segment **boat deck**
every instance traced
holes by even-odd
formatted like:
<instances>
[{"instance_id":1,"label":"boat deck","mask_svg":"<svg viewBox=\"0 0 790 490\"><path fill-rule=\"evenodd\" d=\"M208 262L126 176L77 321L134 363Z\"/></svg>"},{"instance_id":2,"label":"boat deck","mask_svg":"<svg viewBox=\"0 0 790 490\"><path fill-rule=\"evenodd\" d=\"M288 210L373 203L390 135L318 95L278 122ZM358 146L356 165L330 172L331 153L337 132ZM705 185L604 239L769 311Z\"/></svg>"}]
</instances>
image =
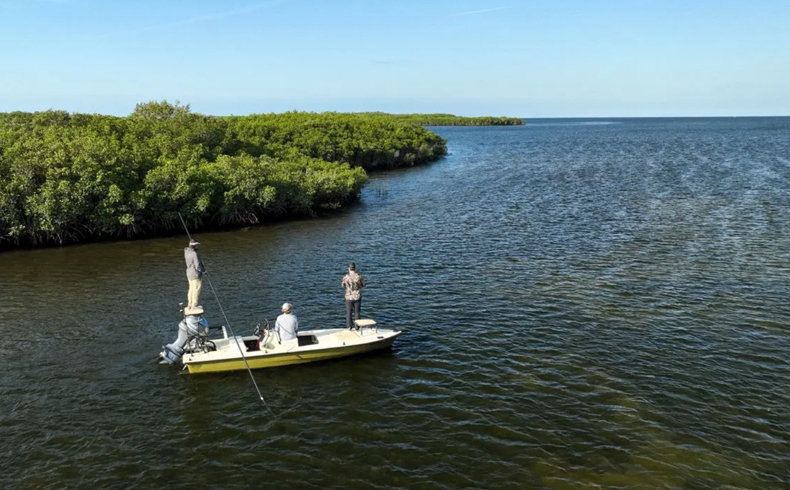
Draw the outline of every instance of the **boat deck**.
<instances>
[{"instance_id":1,"label":"boat deck","mask_svg":"<svg viewBox=\"0 0 790 490\"><path fill-rule=\"evenodd\" d=\"M190 373L219 372L246 369L247 365L252 369L303 363L342 357L390 347L396 337L402 332L388 329L364 328L357 330L350 330L342 328L301 331L297 339L280 342L271 333L261 341L257 336L240 336L211 340L216 347L215 351L186 353L181 360Z\"/></svg>"}]
</instances>

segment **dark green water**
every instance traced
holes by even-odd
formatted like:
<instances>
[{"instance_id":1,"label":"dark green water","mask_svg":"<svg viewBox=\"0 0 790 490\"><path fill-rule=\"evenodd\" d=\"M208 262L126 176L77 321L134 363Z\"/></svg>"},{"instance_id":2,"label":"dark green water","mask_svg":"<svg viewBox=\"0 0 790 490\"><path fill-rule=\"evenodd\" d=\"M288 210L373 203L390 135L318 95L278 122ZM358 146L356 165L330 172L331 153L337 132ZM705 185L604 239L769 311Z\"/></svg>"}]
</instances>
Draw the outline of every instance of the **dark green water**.
<instances>
[{"instance_id":1,"label":"dark green water","mask_svg":"<svg viewBox=\"0 0 790 490\"><path fill-rule=\"evenodd\" d=\"M450 156L427 167L374 175L356 206L336 216L227 233L201 234L203 260L233 330L247 334L259 320L273 318L283 300L293 303L303 328L339 326L344 320L340 280L347 262L354 259L368 282L362 312L386 326L405 330L392 351L338 361L254 372L267 404L260 403L247 373L189 376L155 362L160 347L174 338L187 288L182 257L186 237L0 254L0 487L5 488L463 488L783 488L790 483L790 118L559 120L528 121L526 127L434 129L449 141ZM226 323L204 280L203 303L213 324Z\"/></svg>"}]
</instances>

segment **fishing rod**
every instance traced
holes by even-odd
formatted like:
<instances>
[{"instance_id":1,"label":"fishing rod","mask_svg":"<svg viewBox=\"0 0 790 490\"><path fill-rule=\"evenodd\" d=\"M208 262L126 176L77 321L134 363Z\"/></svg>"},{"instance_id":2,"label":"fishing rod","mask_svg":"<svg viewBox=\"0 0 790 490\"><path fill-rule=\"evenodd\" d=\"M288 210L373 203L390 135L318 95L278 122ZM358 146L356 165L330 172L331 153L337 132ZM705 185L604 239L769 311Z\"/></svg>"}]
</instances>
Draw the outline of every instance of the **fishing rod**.
<instances>
[{"instance_id":1,"label":"fishing rod","mask_svg":"<svg viewBox=\"0 0 790 490\"><path fill-rule=\"evenodd\" d=\"M243 349L239 343L238 337L234 334L224 310L211 280L204 266L204 270L203 272L206 276L209 285L221 312L231 336L233 337L239 350L253 385L261 401L266 407L271 412L255 380ZM193 239L183 218L179 212L178 214L179 218L190 241L194 240Z\"/></svg>"}]
</instances>

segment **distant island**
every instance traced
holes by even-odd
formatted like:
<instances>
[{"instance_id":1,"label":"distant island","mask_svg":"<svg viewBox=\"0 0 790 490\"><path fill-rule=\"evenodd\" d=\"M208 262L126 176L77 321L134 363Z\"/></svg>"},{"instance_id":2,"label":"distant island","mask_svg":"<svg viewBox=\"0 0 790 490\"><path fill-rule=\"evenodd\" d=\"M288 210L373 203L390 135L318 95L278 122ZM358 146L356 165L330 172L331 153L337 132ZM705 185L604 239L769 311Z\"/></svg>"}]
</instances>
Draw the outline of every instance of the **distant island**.
<instances>
[{"instance_id":1,"label":"distant island","mask_svg":"<svg viewBox=\"0 0 790 490\"><path fill-rule=\"evenodd\" d=\"M244 226L287 217L312 215L321 210L340 208L357 198L369 171L418 165L439 159L447 152L445 140L422 127L430 125L461 125L524 124L519 118L460 117L445 114L325 113L294 112L240 116L209 116L190 112L189 106L164 102L139 103L131 115L123 117L57 111L0 113L0 234L0 249L35 247L104 240L157 236L180 232L179 213L194 230Z\"/></svg>"},{"instance_id":2,"label":"distant island","mask_svg":"<svg viewBox=\"0 0 790 490\"><path fill-rule=\"evenodd\" d=\"M393 115L396 119L423 126L480 126L523 125L525 121L521 118L509 117L493 117L489 116L475 117L463 117L446 114L407 114L403 115Z\"/></svg>"}]
</instances>

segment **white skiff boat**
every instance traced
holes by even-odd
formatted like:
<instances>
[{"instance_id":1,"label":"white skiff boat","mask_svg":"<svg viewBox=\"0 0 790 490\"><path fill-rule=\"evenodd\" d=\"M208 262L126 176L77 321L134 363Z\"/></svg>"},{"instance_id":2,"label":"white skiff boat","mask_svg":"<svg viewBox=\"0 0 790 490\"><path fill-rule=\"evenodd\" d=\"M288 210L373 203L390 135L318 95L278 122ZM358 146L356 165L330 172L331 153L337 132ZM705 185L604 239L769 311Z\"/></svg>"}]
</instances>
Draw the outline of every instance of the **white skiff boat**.
<instances>
[{"instance_id":1,"label":"white skiff boat","mask_svg":"<svg viewBox=\"0 0 790 490\"><path fill-rule=\"evenodd\" d=\"M298 338L281 342L276 334L271 329L258 327L253 335L245 336L228 336L226 329L222 327L222 335L218 338L209 338L204 331L199 335L192 336L184 348L180 360L186 370L192 374L266 368L319 361L349 356L382 349L390 348L401 331L378 328L375 321L368 319L361 319L356 322L356 329L337 328L299 331ZM167 360L166 350L160 355Z\"/></svg>"}]
</instances>

